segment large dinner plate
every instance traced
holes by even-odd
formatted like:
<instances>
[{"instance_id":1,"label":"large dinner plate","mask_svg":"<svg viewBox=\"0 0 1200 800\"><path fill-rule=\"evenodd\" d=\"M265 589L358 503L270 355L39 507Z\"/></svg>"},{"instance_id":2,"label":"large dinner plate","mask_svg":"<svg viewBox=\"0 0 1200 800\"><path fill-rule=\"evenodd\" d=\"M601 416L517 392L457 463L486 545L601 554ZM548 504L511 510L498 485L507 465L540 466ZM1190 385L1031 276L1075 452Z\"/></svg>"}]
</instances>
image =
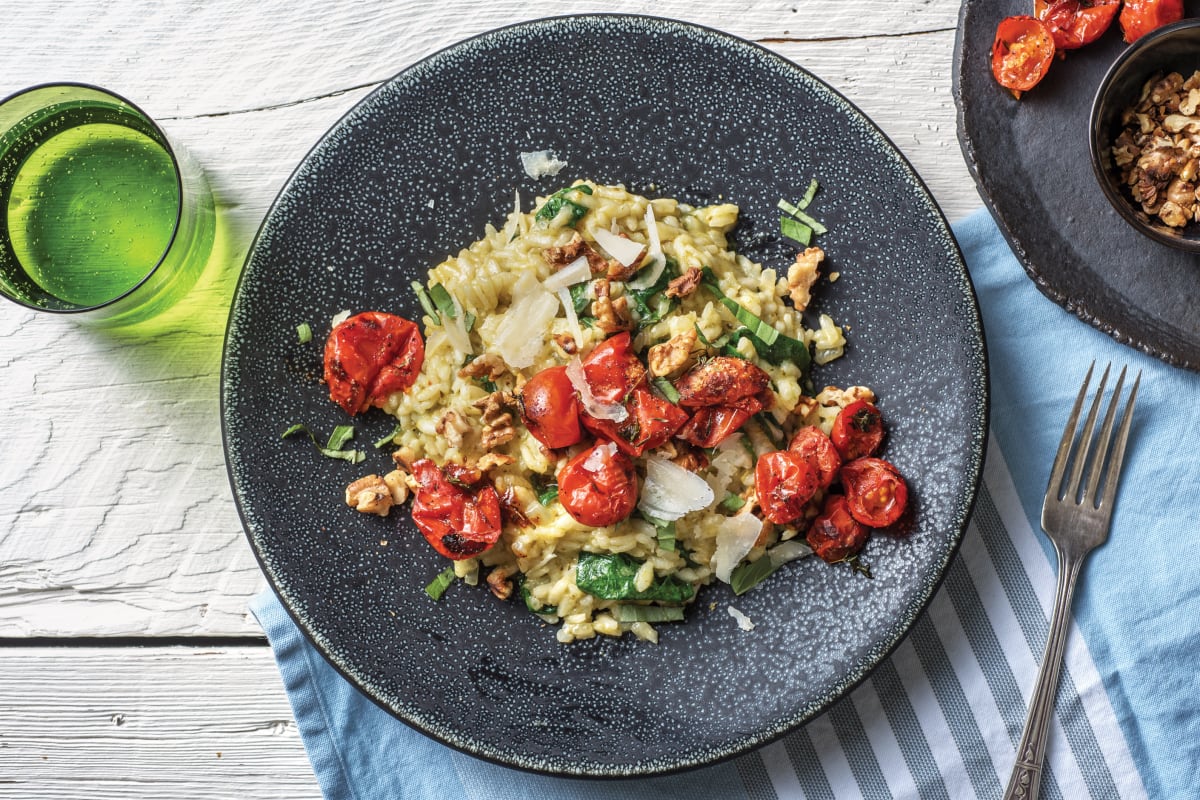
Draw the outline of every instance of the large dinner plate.
<instances>
[{"instance_id":1,"label":"large dinner plate","mask_svg":"<svg viewBox=\"0 0 1200 800\"><path fill-rule=\"evenodd\" d=\"M1088 148L1089 110L1101 79L1125 46L1117 23L1098 41L1055 60L1043 82L1017 100L993 80L990 67L991 48L999 21L1010 15L1031 14L1031 0L964 0L961 10L954 63L954 94L958 107L958 133L966 161L983 198L1025 270L1043 294L1117 340L1178 366L1200 371L1200 257L1155 242L1127 225L1109 204L1093 174ZM1189 11L1196 12L1200 4L1188 3Z\"/></svg>"},{"instance_id":2,"label":"large dinner plate","mask_svg":"<svg viewBox=\"0 0 1200 800\"><path fill-rule=\"evenodd\" d=\"M629 16L584 16L527 22L457 44L407 69L361 102L322 139L291 177L267 216L245 266L230 316L222 378L223 426L232 487L250 541L268 578L299 625L335 667L381 706L423 733L479 757L530 770L573 775L645 775L708 764L761 745L809 720L847 692L893 649L926 605L959 545L980 476L987 415L986 362L976 301L959 250L938 208L911 167L872 123L819 79L767 50L721 33L678 22ZM777 200L801 194L813 176L822 186L811 208L831 229L819 240L840 280L820 286L816 306L849 327L847 355L813 374L817 386L867 384L877 389L891 433L886 453L911 481L915 514L906 534L873 536L864 553L874 578L812 559L788 565L751 593L735 598L723 584L702 590L683 624L661 625L657 646L627 636L558 644L554 630L514 602L500 603L483 588L455 585L436 603L422 589L445 566L400 511L385 520L356 513L343 504L344 486L355 477L391 468L387 452L370 446L393 422L375 410L353 421L369 460L358 465L322 458L305 440L280 440L282 430L300 421L322 435L347 420L320 384L322 339L335 313L374 309L420 318L409 282L504 218L519 191L522 206L576 179L587 178L696 204L730 200L743 209L735 244L751 258L784 270L797 250L778 236ZM533 180L522 171L520 152L549 149L569 164L557 177ZM308 321L317 334L310 344L297 343L296 324ZM732 604L756 624L743 632L727 610Z\"/></svg>"}]
</instances>

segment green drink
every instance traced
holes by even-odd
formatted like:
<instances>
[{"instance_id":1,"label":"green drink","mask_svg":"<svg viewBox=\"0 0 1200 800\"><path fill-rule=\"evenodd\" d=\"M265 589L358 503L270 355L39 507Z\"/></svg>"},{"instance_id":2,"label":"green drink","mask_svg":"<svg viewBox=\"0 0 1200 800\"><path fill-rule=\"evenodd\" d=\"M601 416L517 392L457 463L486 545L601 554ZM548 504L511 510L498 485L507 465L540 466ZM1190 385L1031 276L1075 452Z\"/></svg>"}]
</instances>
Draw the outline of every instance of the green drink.
<instances>
[{"instance_id":1,"label":"green drink","mask_svg":"<svg viewBox=\"0 0 1200 800\"><path fill-rule=\"evenodd\" d=\"M190 288L207 260L212 244L214 222L212 201L199 170L183 162L154 122L128 103L96 88L73 86L36 87L0 105L0 212L0 291L21 304L43 310L86 313L86 317L117 323L136 322L168 307Z\"/></svg>"}]
</instances>

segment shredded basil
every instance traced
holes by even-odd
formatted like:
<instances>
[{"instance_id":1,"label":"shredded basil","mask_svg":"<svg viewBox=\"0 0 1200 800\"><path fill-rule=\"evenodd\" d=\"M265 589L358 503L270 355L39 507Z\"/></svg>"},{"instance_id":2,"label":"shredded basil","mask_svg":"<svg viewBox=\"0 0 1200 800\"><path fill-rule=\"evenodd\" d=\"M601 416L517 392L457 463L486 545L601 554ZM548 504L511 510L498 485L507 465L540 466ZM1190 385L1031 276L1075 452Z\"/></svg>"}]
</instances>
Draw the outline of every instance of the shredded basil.
<instances>
[{"instance_id":1,"label":"shredded basil","mask_svg":"<svg viewBox=\"0 0 1200 800\"><path fill-rule=\"evenodd\" d=\"M441 317L424 285L415 280L410 284L417 297L420 304L425 312L433 321L435 325L441 325Z\"/></svg>"},{"instance_id":2,"label":"shredded basil","mask_svg":"<svg viewBox=\"0 0 1200 800\"><path fill-rule=\"evenodd\" d=\"M456 579L455 572L453 567L449 567L437 575L432 582L425 587L425 591L429 597L435 601L439 600L446 590Z\"/></svg>"},{"instance_id":3,"label":"shredded basil","mask_svg":"<svg viewBox=\"0 0 1200 800\"><path fill-rule=\"evenodd\" d=\"M392 431L384 437L378 440L374 444L375 449L380 449L393 441L395 437L401 433L403 429L400 423L396 423L394 426Z\"/></svg>"},{"instance_id":4,"label":"shredded basil","mask_svg":"<svg viewBox=\"0 0 1200 800\"><path fill-rule=\"evenodd\" d=\"M784 205L787 201L780 201L780 208L797 221L809 227L814 234L818 235L826 233L827 229L818 221L799 208L788 203L786 209Z\"/></svg>"},{"instance_id":5,"label":"shredded basil","mask_svg":"<svg viewBox=\"0 0 1200 800\"><path fill-rule=\"evenodd\" d=\"M652 385L662 394L665 399L674 404L678 403L680 399L679 393L672 383L666 377L658 377L653 380Z\"/></svg>"},{"instance_id":6,"label":"shredded basil","mask_svg":"<svg viewBox=\"0 0 1200 800\"><path fill-rule=\"evenodd\" d=\"M730 573L730 586L736 595L741 595L760 583L775 571L779 566L770 557L763 555L755 561L739 565Z\"/></svg>"},{"instance_id":7,"label":"shredded basil","mask_svg":"<svg viewBox=\"0 0 1200 800\"><path fill-rule=\"evenodd\" d=\"M751 339L759 356L775 364L791 360L802 372L807 371L811 360L807 345L800 341L787 336L725 295L720 288L715 276L709 268L704 267L702 284L717 297L718 301L734 314L735 318L748 329L743 335Z\"/></svg>"},{"instance_id":8,"label":"shredded basil","mask_svg":"<svg viewBox=\"0 0 1200 800\"><path fill-rule=\"evenodd\" d=\"M559 486L555 483L551 483L541 490L538 495L539 503L545 507L547 507L558 500L559 492Z\"/></svg>"},{"instance_id":9,"label":"shredded basil","mask_svg":"<svg viewBox=\"0 0 1200 800\"><path fill-rule=\"evenodd\" d=\"M479 385L483 389L490 394L498 390L497 384L491 379L484 376L479 376L474 379Z\"/></svg>"},{"instance_id":10,"label":"shredded basil","mask_svg":"<svg viewBox=\"0 0 1200 800\"><path fill-rule=\"evenodd\" d=\"M312 341L312 330L310 326L307 322L303 322L296 326L299 343L304 345Z\"/></svg>"},{"instance_id":11,"label":"shredded basil","mask_svg":"<svg viewBox=\"0 0 1200 800\"><path fill-rule=\"evenodd\" d=\"M590 308L592 297L592 285L591 281L583 281L569 286L569 291L573 306L577 315L584 315Z\"/></svg>"},{"instance_id":12,"label":"shredded basil","mask_svg":"<svg viewBox=\"0 0 1200 800\"><path fill-rule=\"evenodd\" d=\"M619 600L649 600L670 603L681 603L691 599L694 593L693 587L673 576L656 579L646 591L639 591L635 585L635 577L642 563L624 554L600 554L584 552L580 554L576 570L576 584L579 589L602 599Z\"/></svg>"},{"instance_id":13,"label":"shredded basil","mask_svg":"<svg viewBox=\"0 0 1200 800\"><path fill-rule=\"evenodd\" d=\"M746 500L738 495L730 493L724 498L720 504L720 508L729 511L736 511L741 508L746 504Z\"/></svg>"},{"instance_id":14,"label":"shredded basil","mask_svg":"<svg viewBox=\"0 0 1200 800\"><path fill-rule=\"evenodd\" d=\"M612 610L617 621L622 623L645 622L653 623L683 621L684 617L684 609L679 606L661 606L619 605Z\"/></svg>"},{"instance_id":15,"label":"shredded basil","mask_svg":"<svg viewBox=\"0 0 1200 800\"><path fill-rule=\"evenodd\" d=\"M523 576L520 582L520 594L525 606L530 612L540 615L557 615L557 607L552 605L542 605L536 608L535 601Z\"/></svg>"},{"instance_id":16,"label":"shredded basil","mask_svg":"<svg viewBox=\"0 0 1200 800\"><path fill-rule=\"evenodd\" d=\"M670 551L676 550L676 525L675 521L666 521L642 513L644 519L655 527L656 531L658 545L660 549Z\"/></svg>"},{"instance_id":17,"label":"shredded basil","mask_svg":"<svg viewBox=\"0 0 1200 800\"><path fill-rule=\"evenodd\" d=\"M281 438L287 438L301 432L306 434L320 453L326 457L343 460L353 463L359 463L366 459L365 452L358 450L345 450L340 448L354 435L354 426L346 425L336 427L330 437L326 446L322 446L311 431L302 422L291 426L281 434Z\"/></svg>"},{"instance_id":18,"label":"shredded basil","mask_svg":"<svg viewBox=\"0 0 1200 800\"><path fill-rule=\"evenodd\" d=\"M792 217L785 216L780 218L780 231L782 235L799 243L805 246L810 245L814 229L797 219Z\"/></svg>"},{"instance_id":19,"label":"shredded basil","mask_svg":"<svg viewBox=\"0 0 1200 800\"><path fill-rule=\"evenodd\" d=\"M457 319L457 313L453 299L448 291L444 286L439 283L430 287L429 294L432 301L437 310L442 314L451 319Z\"/></svg>"}]
</instances>

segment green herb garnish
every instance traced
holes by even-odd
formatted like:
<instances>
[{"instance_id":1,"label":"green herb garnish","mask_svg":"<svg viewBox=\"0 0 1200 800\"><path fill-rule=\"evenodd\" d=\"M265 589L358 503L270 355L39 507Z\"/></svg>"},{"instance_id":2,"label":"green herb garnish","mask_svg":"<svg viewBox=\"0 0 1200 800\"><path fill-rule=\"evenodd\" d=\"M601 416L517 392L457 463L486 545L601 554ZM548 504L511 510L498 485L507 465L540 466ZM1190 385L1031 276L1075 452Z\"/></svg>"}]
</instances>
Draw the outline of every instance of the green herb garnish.
<instances>
[{"instance_id":1,"label":"green herb garnish","mask_svg":"<svg viewBox=\"0 0 1200 800\"><path fill-rule=\"evenodd\" d=\"M343 460L353 463L359 463L366 459L365 452L358 450L342 450L343 445L354 435L354 427L349 425L337 426L330 435L327 445L322 446L311 431L302 422L291 426L281 434L281 438L288 438L298 433L305 433L322 455L331 458Z\"/></svg>"},{"instance_id":2,"label":"green herb garnish","mask_svg":"<svg viewBox=\"0 0 1200 800\"><path fill-rule=\"evenodd\" d=\"M658 606L620 605L613 609L614 616L618 622L624 623L643 622L653 623L683 621L684 617L684 609L679 606Z\"/></svg>"},{"instance_id":3,"label":"green herb garnish","mask_svg":"<svg viewBox=\"0 0 1200 800\"><path fill-rule=\"evenodd\" d=\"M736 511L741 508L746 504L746 500L738 495L730 493L720 502L720 508L727 511Z\"/></svg>"},{"instance_id":4,"label":"green herb garnish","mask_svg":"<svg viewBox=\"0 0 1200 800\"><path fill-rule=\"evenodd\" d=\"M799 243L807 247L811 242L812 236L814 232L812 228L795 218L786 216L780 218L780 231L782 235Z\"/></svg>"},{"instance_id":5,"label":"green herb garnish","mask_svg":"<svg viewBox=\"0 0 1200 800\"><path fill-rule=\"evenodd\" d=\"M638 591L635 586L635 577L642 563L625 554L598 554L585 552L580 554L576 571L576 584L579 589L602 599L617 600L647 600L671 603L682 603L692 598L695 588L671 575L656 579L646 591Z\"/></svg>"},{"instance_id":6,"label":"green herb garnish","mask_svg":"<svg viewBox=\"0 0 1200 800\"><path fill-rule=\"evenodd\" d=\"M557 501L559 496L559 486L555 483L550 483L540 490L538 494L539 503L545 507L549 507L553 503Z\"/></svg>"},{"instance_id":7,"label":"green herb garnish","mask_svg":"<svg viewBox=\"0 0 1200 800\"><path fill-rule=\"evenodd\" d=\"M666 377L657 377L652 382L653 387L658 390L666 400L674 404L678 403L680 399L679 393L672 383Z\"/></svg>"},{"instance_id":8,"label":"green herb garnish","mask_svg":"<svg viewBox=\"0 0 1200 800\"><path fill-rule=\"evenodd\" d=\"M778 330L761 319L724 294L710 268L704 267L702 281L704 286L715 295L720 303L733 313L738 322L746 327L745 337L750 338L759 356L773 363L792 362L803 372L807 371L811 358L806 344L783 334Z\"/></svg>"},{"instance_id":9,"label":"green herb garnish","mask_svg":"<svg viewBox=\"0 0 1200 800\"><path fill-rule=\"evenodd\" d=\"M663 550L672 551L676 550L676 525L675 521L664 521L642 513L642 517L648 522L655 527L656 531L658 547Z\"/></svg>"},{"instance_id":10,"label":"green herb garnish","mask_svg":"<svg viewBox=\"0 0 1200 800\"><path fill-rule=\"evenodd\" d=\"M403 429L400 423L396 423L394 426L392 431L384 437L374 442L374 446L376 449L380 449L393 441L395 437L401 433Z\"/></svg>"},{"instance_id":11,"label":"green herb garnish","mask_svg":"<svg viewBox=\"0 0 1200 800\"><path fill-rule=\"evenodd\" d=\"M441 317L424 285L415 280L410 284L417 297L420 304L425 312L433 321L435 325L441 325Z\"/></svg>"},{"instance_id":12,"label":"green herb garnish","mask_svg":"<svg viewBox=\"0 0 1200 800\"><path fill-rule=\"evenodd\" d=\"M873 579L873 575L869 563L861 560L860 555L856 553L831 562L831 564L844 563L848 565L856 572L863 575L869 579Z\"/></svg>"},{"instance_id":13,"label":"green herb garnish","mask_svg":"<svg viewBox=\"0 0 1200 800\"><path fill-rule=\"evenodd\" d=\"M446 590L456 579L455 572L453 567L449 567L437 575L432 582L425 587L425 591L429 597L435 601L439 600Z\"/></svg>"},{"instance_id":14,"label":"green herb garnish","mask_svg":"<svg viewBox=\"0 0 1200 800\"><path fill-rule=\"evenodd\" d=\"M755 561L739 565L730 573L730 586L736 595L741 595L760 583L775 571L779 566L770 557L763 555Z\"/></svg>"},{"instance_id":15,"label":"green herb garnish","mask_svg":"<svg viewBox=\"0 0 1200 800\"><path fill-rule=\"evenodd\" d=\"M457 312L453 298L443 285L439 283L429 287L429 295L438 312L451 319L457 319Z\"/></svg>"},{"instance_id":16,"label":"green herb garnish","mask_svg":"<svg viewBox=\"0 0 1200 800\"><path fill-rule=\"evenodd\" d=\"M532 596L526 581L522 575L519 589L521 597L527 609L531 612L538 615L557 615L557 607L550 605L543 605L539 607L535 607L535 601Z\"/></svg>"},{"instance_id":17,"label":"green herb garnish","mask_svg":"<svg viewBox=\"0 0 1200 800\"><path fill-rule=\"evenodd\" d=\"M306 344L312 341L312 331L310 325L306 322L301 322L296 328L299 344Z\"/></svg>"},{"instance_id":18,"label":"green herb garnish","mask_svg":"<svg viewBox=\"0 0 1200 800\"><path fill-rule=\"evenodd\" d=\"M556 219L564 208L569 209L569 219L566 224L572 228L589 210L587 206L570 199L569 194L576 191L591 195L592 191L591 187L583 184L579 184L562 189L550 196L536 214L535 219L547 224Z\"/></svg>"}]
</instances>

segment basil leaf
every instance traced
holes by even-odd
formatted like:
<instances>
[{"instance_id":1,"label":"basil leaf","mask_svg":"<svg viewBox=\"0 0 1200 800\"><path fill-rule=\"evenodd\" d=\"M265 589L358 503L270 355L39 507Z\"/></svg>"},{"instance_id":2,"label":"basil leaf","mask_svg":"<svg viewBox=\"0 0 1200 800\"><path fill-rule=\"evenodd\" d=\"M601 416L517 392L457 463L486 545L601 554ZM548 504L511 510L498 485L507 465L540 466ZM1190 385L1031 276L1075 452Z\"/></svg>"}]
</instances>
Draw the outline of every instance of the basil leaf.
<instances>
[{"instance_id":1,"label":"basil leaf","mask_svg":"<svg viewBox=\"0 0 1200 800\"><path fill-rule=\"evenodd\" d=\"M780 217L780 231L782 235L807 247L810 243L814 232L812 228L797 219L790 217Z\"/></svg>"},{"instance_id":2,"label":"basil leaf","mask_svg":"<svg viewBox=\"0 0 1200 800\"><path fill-rule=\"evenodd\" d=\"M703 285L717 297L718 301L734 314L735 318L748 329L742 335L750 338L759 356L773 363L780 363L785 360L793 362L803 372L807 371L811 359L807 345L800 341L787 336L725 295L720 288L716 278L710 269L706 267L703 271Z\"/></svg>"},{"instance_id":3,"label":"basil leaf","mask_svg":"<svg viewBox=\"0 0 1200 800\"><path fill-rule=\"evenodd\" d=\"M425 591L429 597L435 601L439 600L446 590L456 579L455 572L453 567L449 567L433 579L433 581L425 587Z\"/></svg>"},{"instance_id":4,"label":"basil leaf","mask_svg":"<svg viewBox=\"0 0 1200 800\"><path fill-rule=\"evenodd\" d=\"M306 344L312 341L312 331L310 325L306 322L298 324L296 328L299 344Z\"/></svg>"},{"instance_id":5,"label":"basil leaf","mask_svg":"<svg viewBox=\"0 0 1200 800\"><path fill-rule=\"evenodd\" d=\"M598 554L585 552L580 554L576 571L576 585L583 591L602 599L617 600L649 600L670 603L682 603L692 598L694 591L692 586L672 576L656 579L646 591L637 590L634 583L636 575L642 563L624 554Z\"/></svg>"},{"instance_id":6,"label":"basil leaf","mask_svg":"<svg viewBox=\"0 0 1200 800\"><path fill-rule=\"evenodd\" d=\"M666 377L658 377L653 380L652 384L663 396L668 401L674 404L678 403L680 399L679 393L672 383Z\"/></svg>"},{"instance_id":7,"label":"basil leaf","mask_svg":"<svg viewBox=\"0 0 1200 800\"><path fill-rule=\"evenodd\" d=\"M613 609L614 616L618 622L624 623L641 622L648 622L652 623L682 621L684 617L684 609L679 606L660 606L620 605Z\"/></svg>"},{"instance_id":8,"label":"basil leaf","mask_svg":"<svg viewBox=\"0 0 1200 800\"><path fill-rule=\"evenodd\" d=\"M770 557L763 555L755 561L739 565L730 573L730 586L736 595L741 595L760 583L775 571L779 566Z\"/></svg>"},{"instance_id":9,"label":"basil leaf","mask_svg":"<svg viewBox=\"0 0 1200 800\"><path fill-rule=\"evenodd\" d=\"M400 423L396 423L392 431L384 437L375 442L373 446L377 449L380 449L393 441L395 437L401 433L403 429Z\"/></svg>"},{"instance_id":10,"label":"basil leaf","mask_svg":"<svg viewBox=\"0 0 1200 800\"><path fill-rule=\"evenodd\" d=\"M441 317L424 285L415 280L410 284L417 297L420 304L425 312L433 321L435 325L441 325Z\"/></svg>"}]
</instances>

